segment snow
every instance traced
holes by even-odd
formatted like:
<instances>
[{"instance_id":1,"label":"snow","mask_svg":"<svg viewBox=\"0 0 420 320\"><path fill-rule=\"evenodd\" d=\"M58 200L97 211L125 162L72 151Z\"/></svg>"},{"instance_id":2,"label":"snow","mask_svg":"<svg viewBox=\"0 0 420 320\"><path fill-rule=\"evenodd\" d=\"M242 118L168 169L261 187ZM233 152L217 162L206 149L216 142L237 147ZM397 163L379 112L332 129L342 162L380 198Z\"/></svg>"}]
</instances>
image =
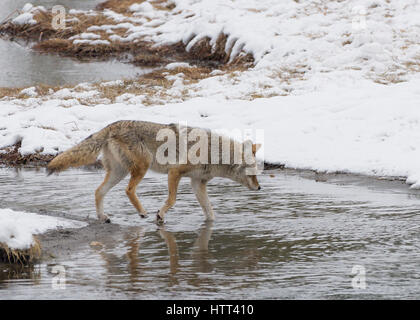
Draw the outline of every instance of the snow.
<instances>
[{"instance_id":1,"label":"snow","mask_svg":"<svg viewBox=\"0 0 420 320\"><path fill-rule=\"evenodd\" d=\"M78 39L73 41L74 44L89 44L94 46L95 45L110 45L110 42L106 40L82 40Z\"/></svg>"},{"instance_id":2,"label":"snow","mask_svg":"<svg viewBox=\"0 0 420 320\"><path fill-rule=\"evenodd\" d=\"M22 95L26 95L32 97L34 97L38 95L35 87L31 87L21 90L20 94Z\"/></svg>"},{"instance_id":3,"label":"snow","mask_svg":"<svg viewBox=\"0 0 420 320\"><path fill-rule=\"evenodd\" d=\"M9 248L16 249L28 249L34 243L33 234L40 234L52 229L63 228L78 228L86 226L86 223L77 221L73 221L66 219L40 215L33 213L17 211L5 208L7 209L0 209L0 243L4 243L8 245Z\"/></svg>"},{"instance_id":4,"label":"snow","mask_svg":"<svg viewBox=\"0 0 420 320\"><path fill-rule=\"evenodd\" d=\"M46 11L45 7L41 6L34 6L30 3L26 3L21 10L19 15L11 21L13 24L20 25L33 25L37 23L38 22L34 19L34 15L39 12L39 11L44 12Z\"/></svg>"},{"instance_id":5,"label":"snow","mask_svg":"<svg viewBox=\"0 0 420 320\"><path fill-rule=\"evenodd\" d=\"M136 4L136 3L130 6L129 10L135 12L137 11L141 11L148 12L153 11L153 7L150 3L146 2L144 2L140 4Z\"/></svg>"},{"instance_id":6,"label":"snow","mask_svg":"<svg viewBox=\"0 0 420 320\"><path fill-rule=\"evenodd\" d=\"M192 66L188 63L181 62L177 62L175 63L170 63L165 66L166 69L171 70L178 68L187 68Z\"/></svg>"},{"instance_id":7,"label":"snow","mask_svg":"<svg viewBox=\"0 0 420 320\"><path fill-rule=\"evenodd\" d=\"M32 17L34 17L32 13L30 12L24 12L12 20L13 23L17 25L25 25L27 24L32 25L37 23L35 19Z\"/></svg>"},{"instance_id":8,"label":"snow","mask_svg":"<svg viewBox=\"0 0 420 320\"><path fill-rule=\"evenodd\" d=\"M88 33L84 33L74 36L70 37L69 40L78 39L98 39L102 38L98 35L93 33L87 32Z\"/></svg>"}]
</instances>

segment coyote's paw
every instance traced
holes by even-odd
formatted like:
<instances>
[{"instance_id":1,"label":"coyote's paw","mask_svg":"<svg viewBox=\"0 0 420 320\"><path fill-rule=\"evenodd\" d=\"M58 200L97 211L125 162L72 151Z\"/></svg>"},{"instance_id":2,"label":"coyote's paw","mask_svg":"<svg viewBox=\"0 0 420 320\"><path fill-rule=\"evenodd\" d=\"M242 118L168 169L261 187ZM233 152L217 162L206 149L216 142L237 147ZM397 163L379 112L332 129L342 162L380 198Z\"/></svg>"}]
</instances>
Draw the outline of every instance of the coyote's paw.
<instances>
[{"instance_id":1,"label":"coyote's paw","mask_svg":"<svg viewBox=\"0 0 420 320\"><path fill-rule=\"evenodd\" d=\"M159 210L157 213L156 219L156 223L159 225L163 225L164 223L164 222L163 218L159 215Z\"/></svg>"},{"instance_id":2,"label":"coyote's paw","mask_svg":"<svg viewBox=\"0 0 420 320\"><path fill-rule=\"evenodd\" d=\"M146 213L139 213L139 216L142 218L147 218L148 216L149 215L145 212Z\"/></svg>"},{"instance_id":3,"label":"coyote's paw","mask_svg":"<svg viewBox=\"0 0 420 320\"><path fill-rule=\"evenodd\" d=\"M110 218L106 215L103 215L99 217L99 220L104 223L111 223L111 222Z\"/></svg>"}]
</instances>

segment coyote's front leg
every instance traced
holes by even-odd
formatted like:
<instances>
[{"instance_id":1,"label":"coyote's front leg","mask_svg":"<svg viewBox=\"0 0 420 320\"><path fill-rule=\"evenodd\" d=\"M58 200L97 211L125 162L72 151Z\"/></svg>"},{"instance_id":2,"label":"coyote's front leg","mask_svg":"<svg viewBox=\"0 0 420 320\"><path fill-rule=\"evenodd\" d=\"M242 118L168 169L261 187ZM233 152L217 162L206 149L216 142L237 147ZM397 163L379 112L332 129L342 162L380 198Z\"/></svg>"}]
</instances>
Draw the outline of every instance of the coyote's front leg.
<instances>
[{"instance_id":1,"label":"coyote's front leg","mask_svg":"<svg viewBox=\"0 0 420 320\"><path fill-rule=\"evenodd\" d=\"M170 169L168 173L168 190L169 192L168 197L165 203L157 214L157 223L162 224L164 221L164 217L167 211L175 204L176 200L177 191L181 176L180 172L176 169Z\"/></svg>"},{"instance_id":2,"label":"coyote's front leg","mask_svg":"<svg viewBox=\"0 0 420 320\"><path fill-rule=\"evenodd\" d=\"M201 206L206 217L206 220L211 221L215 220L214 219L214 213L210 202L208 197L207 190L207 181L200 179L191 179L191 182L192 188L200 205Z\"/></svg>"}]
</instances>

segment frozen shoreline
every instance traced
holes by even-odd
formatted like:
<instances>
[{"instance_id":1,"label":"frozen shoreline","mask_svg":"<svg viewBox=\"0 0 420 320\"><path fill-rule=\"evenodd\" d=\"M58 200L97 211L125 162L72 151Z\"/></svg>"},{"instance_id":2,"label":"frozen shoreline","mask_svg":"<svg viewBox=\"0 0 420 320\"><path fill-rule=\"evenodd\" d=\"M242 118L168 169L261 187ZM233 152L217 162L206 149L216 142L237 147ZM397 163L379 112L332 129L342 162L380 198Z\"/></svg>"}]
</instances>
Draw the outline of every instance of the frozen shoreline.
<instances>
[{"instance_id":1,"label":"frozen shoreline","mask_svg":"<svg viewBox=\"0 0 420 320\"><path fill-rule=\"evenodd\" d=\"M33 235L38 235L54 229L62 229L83 227L87 224L83 222L76 222L71 220L41 215L35 213L29 212L16 211L6 208L0 208L0 243L7 246L9 248L15 250L26 250L31 248L35 243Z\"/></svg>"}]
</instances>

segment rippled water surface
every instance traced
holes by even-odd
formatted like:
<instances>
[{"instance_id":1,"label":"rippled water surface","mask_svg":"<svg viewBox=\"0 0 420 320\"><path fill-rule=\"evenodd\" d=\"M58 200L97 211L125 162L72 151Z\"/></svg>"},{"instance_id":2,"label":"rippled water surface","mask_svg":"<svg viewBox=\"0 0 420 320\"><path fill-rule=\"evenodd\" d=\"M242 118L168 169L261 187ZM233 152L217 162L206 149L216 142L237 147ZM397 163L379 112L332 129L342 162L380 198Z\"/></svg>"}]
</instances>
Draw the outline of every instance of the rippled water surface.
<instances>
[{"instance_id":1,"label":"rippled water surface","mask_svg":"<svg viewBox=\"0 0 420 320\"><path fill-rule=\"evenodd\" d=\"M166 176L150 174L139 185L137 193L151 217L140 219L126 197L124 190L127 179L115 187L107 196L105 204L106 212L112 216L112 224L99 232L87 227L85 232L96 232L90 236L104 245L98 247L82 242L73 248L66 248L66 236L57 239L57 245L67 251L45 259L39 264L22 269L11 268L4 265L0 267L0 299L33 298L131 298L135 299L162 298L206 298L259 299L274 298L357 299L420 298L420 198L418 193L397 182L383 182L371 179L352 177L341 179L332 177L325 182L317 182L311 177L287 171L281 171L259 177L263 190L259 192L250 191L226 180L216 179L210 182L209 192L216 214L215 223L204 223L204 217L192 193L187 179L182 180L176 205L167 215L167 223L161 228L154 223L154 214L166 198ZM0 174L0 207L59 215L69 218L95 220L93 193L103 178L104 171L70 170L58 176L46 177L44 170L27 169L23 170L1 169ZM354 266L362 266L366 272L366 289L356 289L352 286ZM58 265L65 267L66 289L53 289L54 277L53 268Z\"/></svg>"}]
</instances>

